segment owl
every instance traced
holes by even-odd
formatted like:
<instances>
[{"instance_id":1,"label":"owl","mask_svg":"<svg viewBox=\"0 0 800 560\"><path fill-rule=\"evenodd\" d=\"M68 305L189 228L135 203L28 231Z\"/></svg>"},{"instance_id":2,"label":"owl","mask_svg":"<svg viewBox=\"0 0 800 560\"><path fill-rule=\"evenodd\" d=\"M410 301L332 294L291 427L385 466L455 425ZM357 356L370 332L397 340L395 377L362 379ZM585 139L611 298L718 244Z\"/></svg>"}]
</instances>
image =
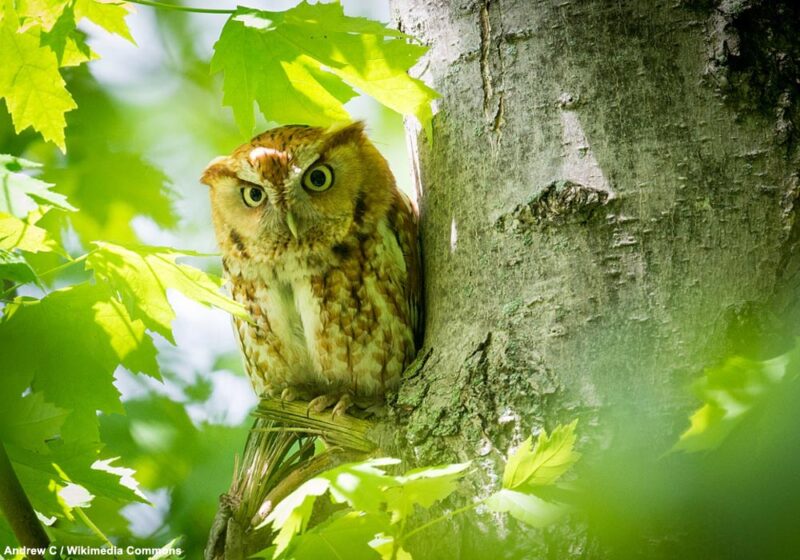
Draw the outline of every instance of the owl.
<instances>
[{"instance_id":1,"label":"owl","mask_svg":"<svg viewBox=\"0 0 800 560\"><path fill-rule=\"evenodd\" d=\"M234 319L248 374L257 393L286 400L303 399L309 401L309 408L318 412L333 407L333 415L344 413L351 405L366 408L383 401L385 393L398 385L402 373L413 359L420 343L421 311L421 270L417 235L418 213L408 197L399 190L386 161L365 134L363 123L357 122L325 128L292 125L271 129L236 149L230 156L213 159L200 180L210 187L212 218L226 276L230 282L233 298L246 308L250 320Z\"/></svg>"}]
</instances>

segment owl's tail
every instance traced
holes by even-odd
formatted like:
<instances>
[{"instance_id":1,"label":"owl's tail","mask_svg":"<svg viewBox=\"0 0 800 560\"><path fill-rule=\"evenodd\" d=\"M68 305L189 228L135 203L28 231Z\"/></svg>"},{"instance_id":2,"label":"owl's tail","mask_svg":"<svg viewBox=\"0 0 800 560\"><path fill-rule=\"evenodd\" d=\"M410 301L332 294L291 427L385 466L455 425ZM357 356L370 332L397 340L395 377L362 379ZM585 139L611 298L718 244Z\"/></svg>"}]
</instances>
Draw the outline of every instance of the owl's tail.
<instances>
[{"instance_id":1,"label":"owl's tail","mask_svg":"<svg viewBox=\"0 0 800 560\"><path fill-rule=\"evenodd\" d=\"M248 437L242 459L235 461L233 484L228 492L220 497L220 507L211 530L205 552L205 560L236 560L247 557L269 546L273 535L270 526L259 527L277 504L305 482L320 473L342 463L362 459L377 447L366 436L370 422L344 415L333 419L330 414L310 412L306 403L264 399L254 413L256 419Z\"/></svg>"}]
</instances>

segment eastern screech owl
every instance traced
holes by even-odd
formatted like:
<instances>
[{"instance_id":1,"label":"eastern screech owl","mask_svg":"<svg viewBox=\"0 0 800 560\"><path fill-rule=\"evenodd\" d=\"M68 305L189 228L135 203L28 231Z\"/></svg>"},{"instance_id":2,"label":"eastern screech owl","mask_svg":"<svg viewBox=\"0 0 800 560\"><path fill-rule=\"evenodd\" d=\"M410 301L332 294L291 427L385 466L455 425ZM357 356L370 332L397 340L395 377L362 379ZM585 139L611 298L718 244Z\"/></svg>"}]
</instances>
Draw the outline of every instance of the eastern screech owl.
<instances>
[{"instance_id":1,"label":"eastern screech owl","mask_svg":"<svg viewBox=\"0 0 800 560\"><path fill-rule=\"evenodd\" d=\"M334 414L342 413L353 403L363 408L382 401L385 392L398 384L401 374L417 353L421 322L421 277L417 233L417 214L410 200L398 189L386 161L367 138L361 122L326 129L302 126L286 126L269 130L236 149L230 156L214 159L205 171L201 180L209 186L214 227L223 256L223 268L232 285L233 298L245 306L253 322L234 320L248 372L256 392L290 400L297 398L310 400L310 408L319 411L334 405Z\"/></svg>"}]
</instances>

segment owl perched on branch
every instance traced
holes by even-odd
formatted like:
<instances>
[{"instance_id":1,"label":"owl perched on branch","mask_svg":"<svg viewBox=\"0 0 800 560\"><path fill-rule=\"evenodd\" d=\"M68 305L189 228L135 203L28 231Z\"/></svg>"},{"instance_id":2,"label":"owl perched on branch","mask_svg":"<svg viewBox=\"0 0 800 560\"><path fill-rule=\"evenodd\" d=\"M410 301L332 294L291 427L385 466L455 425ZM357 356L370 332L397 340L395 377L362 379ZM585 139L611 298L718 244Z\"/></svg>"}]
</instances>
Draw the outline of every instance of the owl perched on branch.
<instances>
[{"instance_id":1,"label":"owl perched on branch","mask_svg":"<svg viewBox=\"0 0 800 560\"><path fill-rule=\"evenodd\" d=\"M249 376L257 393L290 400L298 398L310 401L309 408L318 412L333 406L334 415L344 412L352 403L362 408L381 402L386 391L396 387L402 373L414 357L420 341L421 313L421 274L417 234L417 214L410 200L398 189L387 163L365 134L363 124L358 122L326 129L302 126L286 126L269 130L235 150L230 156L214 159L205 171L201 180L210 187L212 214L225 272L231 283L233 297L247 308L252 322L235 321Z\"/></svg>"}]
</instances>

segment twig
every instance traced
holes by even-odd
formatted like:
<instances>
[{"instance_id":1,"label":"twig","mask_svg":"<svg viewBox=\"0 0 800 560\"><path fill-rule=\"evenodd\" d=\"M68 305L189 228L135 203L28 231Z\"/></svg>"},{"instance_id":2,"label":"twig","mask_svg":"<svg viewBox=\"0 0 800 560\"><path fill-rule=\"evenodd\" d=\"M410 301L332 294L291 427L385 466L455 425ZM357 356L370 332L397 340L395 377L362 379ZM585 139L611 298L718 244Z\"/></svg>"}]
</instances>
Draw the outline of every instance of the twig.
<instances>
[{"instance_id":1,"label":"twig","mask_svg":"<svg viewBox=\"0 0 800 560\"><path fill-rule=\"evenodd\" d=\"M211 14L231 14L235 13L235 10L227 9L214 9L200 8L188 6L184 6L169 4L147 0L125 0L126 2L143 5L156 8L177 11Z\"/></svg>"},{"instance_id":2,"label":"twig","mask_svg":"<svg viewBox=\"0 0 800 560\"><path fill-rule=\"evenodd\" d=\"M50 543L49 539L37 517L35 512L14 471L2 442L0 442L0 509L20 544L29 549L46 549ZM28 557L35 559L43 558L43 555L32 553Z\"/></svg>"}]
</instances>

